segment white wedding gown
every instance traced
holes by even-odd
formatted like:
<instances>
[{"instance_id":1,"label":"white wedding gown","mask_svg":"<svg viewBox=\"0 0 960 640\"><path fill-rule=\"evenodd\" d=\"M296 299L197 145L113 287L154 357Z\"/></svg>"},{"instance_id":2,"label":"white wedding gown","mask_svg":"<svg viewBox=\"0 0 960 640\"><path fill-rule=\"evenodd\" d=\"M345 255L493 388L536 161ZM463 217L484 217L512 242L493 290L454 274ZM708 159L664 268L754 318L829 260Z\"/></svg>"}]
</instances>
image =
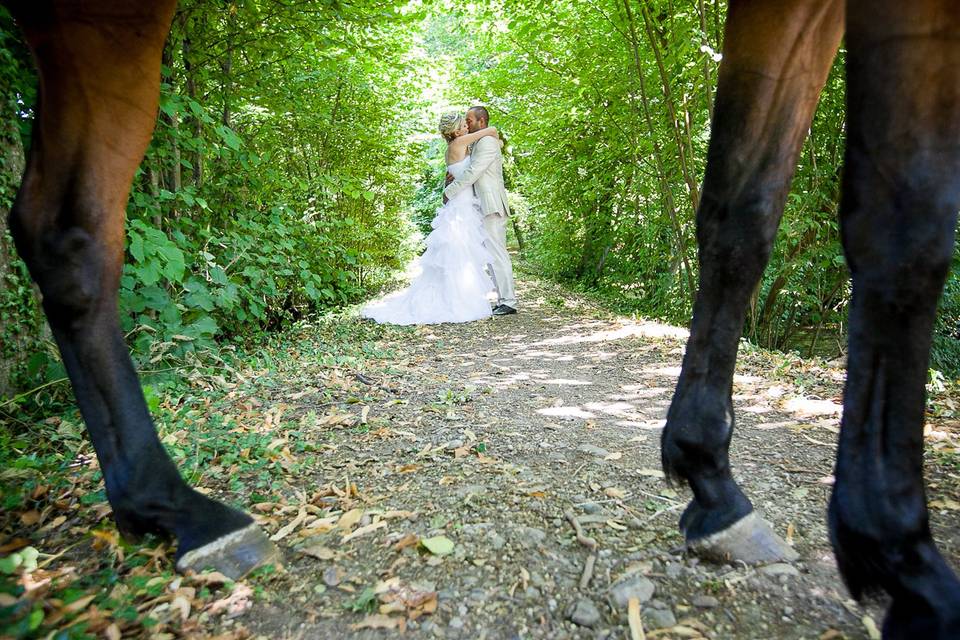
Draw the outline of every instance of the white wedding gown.
<instances>
[{"instance_id":1,"label":"white wedding gown","mask_svg":"<svg viewBox=\"0 0 960 640\"><path fill-rule=\"evenodd\" d=\"M471 189L465 189L441 208L431 223L433 230L425 239L427 249L418 260L421 271L407 288L370 303L361 310L361 316L385 324L409 325L468 322L487 318L493 314L486 295L493 289L493 282L484 267L492 262L492 256L483 244L487 237L479 204ZM446 169L457 179L470 167L470 156L450 166Z\"/></svg>"}]
</instances>

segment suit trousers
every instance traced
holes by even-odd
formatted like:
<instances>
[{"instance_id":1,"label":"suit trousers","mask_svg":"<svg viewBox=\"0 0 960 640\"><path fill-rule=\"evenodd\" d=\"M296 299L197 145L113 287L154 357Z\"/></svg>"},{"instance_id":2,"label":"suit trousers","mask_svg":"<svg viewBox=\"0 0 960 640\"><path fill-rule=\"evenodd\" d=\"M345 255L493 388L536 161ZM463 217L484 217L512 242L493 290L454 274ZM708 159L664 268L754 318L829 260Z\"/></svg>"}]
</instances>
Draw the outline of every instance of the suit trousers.
<instances>
[{"instance_id":1,"label":"suit trousers","mask_svg":"<svg viewBox=\"0 0 960 640\"><path fill-rule=\"evenodd\" d=\"M499 303L517 309L517 301L515 293L511 259L506 246L506 232L507 216L496 213L484 216L484 226L489 237L488 248L493 258L491 266L493 280L497 290Z\"/></svg>"}]
</instances>

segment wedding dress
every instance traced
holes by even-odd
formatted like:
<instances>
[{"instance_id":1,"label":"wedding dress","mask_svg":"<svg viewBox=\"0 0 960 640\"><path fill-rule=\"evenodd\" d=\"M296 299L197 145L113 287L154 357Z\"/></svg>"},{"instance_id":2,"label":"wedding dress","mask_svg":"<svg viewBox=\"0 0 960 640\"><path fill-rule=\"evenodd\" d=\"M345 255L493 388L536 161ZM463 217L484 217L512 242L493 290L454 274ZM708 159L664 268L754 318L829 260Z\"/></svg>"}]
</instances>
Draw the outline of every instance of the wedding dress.
<instances>
[{"instance_id":1,"label":"wedding dress","mask_svg":"<svg viewBox=\"0 0 960 640\"><path fill-rule=\"evenodd\" d=\"M433 231L425 238L426 250L418 260L421 271L407 288L370 303L361 310L361 316L385 324L407 325L469 322L492 316L487 294L493 289L493 282L484 267L492 262L492 257L484 244L487 237L479 205L472 189L466 189L441 207L431 224ZM447 170L457 179L470 167L470 156L463 160L448 166Z\"/></svg>"}]
</instances>

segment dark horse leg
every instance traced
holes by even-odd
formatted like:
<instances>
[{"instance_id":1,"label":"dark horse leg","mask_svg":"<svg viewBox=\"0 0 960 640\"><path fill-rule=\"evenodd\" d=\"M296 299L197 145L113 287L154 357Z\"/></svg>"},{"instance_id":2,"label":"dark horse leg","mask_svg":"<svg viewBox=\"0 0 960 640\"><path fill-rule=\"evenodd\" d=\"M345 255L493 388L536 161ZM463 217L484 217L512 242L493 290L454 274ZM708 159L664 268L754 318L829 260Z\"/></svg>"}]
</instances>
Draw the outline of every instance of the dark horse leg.
<instances>
[{"instance_id":1,"label":"dark horse leg","mask_svg":"<svg viewBox=\"0 0 960 640\"><path fill-rule=\"evenodd\" d=\"M26 172L9 220L18 249L43 293L43 306L60 350L102 469L107 493L120 531L129 537L153 532L178 538L178 569L212 567L234 576L275 557L276 551L249 516L199 494L184 482L158 439L119 328L117 294L123 259L125 205L132 180L153 131L158 101L160 57L175 2L104 1L87 3L28 0L7 2L33 51L40 77L39 100Z\"/></svg>"},{"instance_id":2,"label":"dark horse leg","mask_svg":"<svg viewBox=\"0 0 960 640\"><path fill-rule=\"evenodd\" d=\"M688 481L694 496L679 522L690 547L706 555L755 562L789 558L794 554L753 512L752 505L732 477L727 451L735 424L731 396L735 361L747 304L767 264L799 153L843 30L843 2L836 0L730 1L702 200L696 216L700 267L699 286L689 338L681 372L662 437L662 462L668 477Z\"/></svg>"},{"instance_id":3,"label":"dark horse leg","mask_svg":"<svg viewBox=\"0 0 960 640\"><path fill-rule=\"evenodd\" d=\"M926 506L922 464L926 374L937 301L954 252L954 230L960 199L960 11L952 0L860 0L848 4L848 134L841 214L842 237L854 284L850 313L849 364L835 485L829 511L831 537L841 572L855 598L881 588L894 598L885 623L885 638L960 638L960 583L945 563L931 537Z\"/></svg>"}]
</instances>

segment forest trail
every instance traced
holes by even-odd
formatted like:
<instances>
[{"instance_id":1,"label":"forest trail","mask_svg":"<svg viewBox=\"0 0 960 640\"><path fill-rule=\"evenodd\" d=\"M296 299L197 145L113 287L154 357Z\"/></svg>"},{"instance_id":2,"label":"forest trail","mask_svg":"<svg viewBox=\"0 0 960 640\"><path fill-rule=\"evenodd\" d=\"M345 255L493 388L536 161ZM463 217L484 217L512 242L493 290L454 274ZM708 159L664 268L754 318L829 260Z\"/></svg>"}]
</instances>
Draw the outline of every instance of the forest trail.
<instances>
[{"instance_id":1,"label":"forest trail","mask_svg":"<svg viewBox=\"0 0 960 640\"><path fill-rule=\"evenodd\" d=\"M81 443L68 469L44 481L68 484L30 490L32 510L0 514L1 544L30 544L43 553L40 568L21 577L45 612L44 629L83 624L98 637L325 639L412 638L557 639L632 639L627 612L629 598L636 597L646 638L871 638L883 609L855 605L842 586L827 540L824 518L830 485L843 373L824 364L743 347L734 388L738 425L732 448L735 474L762 515L801 553L799 562L758 568L709 564L683 554L677 520L688 498L685 487L668 488L659 469L659 435L680 367L686 332L673 326L619 317L561 288L526 277L520 283L520 314L469 324L398 328L358 320L354 311L306 323L218 369L186 375L175 393L162 391L154 411L165 443L195 487L252 511L285 553L285 571L261 571L225 588L218 576L175 576L170 547L120 546L89 446ZM927 471L935 533L948 559L960 558L960 478L956 464L957 430L950 420L931 418ZM47 420L60 437L79 437L79 425L68 417Z\"/></svg>"},{"instance_id":2,"label":"forest trail","mask_svg":"<svg viewBox=\"0 0 960 640\"><path fill-rule=\"evenodd\" d=\"M626 598L637 596L648 638L868 638L872 619L881 624L881 608L860 609L844 590L829 548L824 522L840 406L842 371L752 351L741 358L733 393L739 421L732 448L735 472L760 512L802 554L799 563L761 568L710 565L682 555L676 523L688 496L666 486L659 469L659 435L679 370L686 331L665 325L615 317L551 284L522 282L520 314L477 323L400 329L376 327L378 347L394 352L391 359L368 362L362 371L336 370L348 382L326 422L369 427L364 435L325 447L320 478L303 478L303 498L338 514L363 509L357 524L313 536L302 529L285 537L289 559L283 597L256 603L242 619L251 632L273 638L381 638L385 632L361 629L365 625L399 625L407 612L406 638L629 638ZM399 609L388 618L345 612L344 606L380 582L379 604ZM958 558L957 512L936 517L939 538L948 557ZM289 388L285 416L309 411L309 390ZM452 553L436 556L414 542L440 536L452 543ZM292 500L285 516L267 521L274 532L305 512ZM957 475L935 471L935 484L956 496ZM595 550L577 540L571 517L596 544Z\"/></svg>"}]
</instances>

